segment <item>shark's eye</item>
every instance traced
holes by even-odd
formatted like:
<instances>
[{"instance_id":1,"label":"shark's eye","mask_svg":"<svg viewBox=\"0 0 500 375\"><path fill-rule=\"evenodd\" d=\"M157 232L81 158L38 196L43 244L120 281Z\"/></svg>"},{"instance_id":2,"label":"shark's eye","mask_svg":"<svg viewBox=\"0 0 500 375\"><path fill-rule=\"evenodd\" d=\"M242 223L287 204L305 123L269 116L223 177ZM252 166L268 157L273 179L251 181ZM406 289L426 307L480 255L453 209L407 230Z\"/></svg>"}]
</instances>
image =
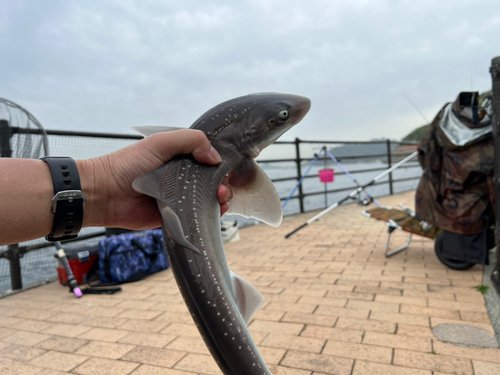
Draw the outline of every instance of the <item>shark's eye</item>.
<instances>
[{"instance_id":1,"label":"shark's eye","mask_svg":"<svg viewBox=\"0 0 500 375\"><path fill-rule=\"evenodd\" d=\"M288 110L283 110L279 112L278 117L283 120L287 119L289 117L289 113Z\"/></svg>"}]
</instances>

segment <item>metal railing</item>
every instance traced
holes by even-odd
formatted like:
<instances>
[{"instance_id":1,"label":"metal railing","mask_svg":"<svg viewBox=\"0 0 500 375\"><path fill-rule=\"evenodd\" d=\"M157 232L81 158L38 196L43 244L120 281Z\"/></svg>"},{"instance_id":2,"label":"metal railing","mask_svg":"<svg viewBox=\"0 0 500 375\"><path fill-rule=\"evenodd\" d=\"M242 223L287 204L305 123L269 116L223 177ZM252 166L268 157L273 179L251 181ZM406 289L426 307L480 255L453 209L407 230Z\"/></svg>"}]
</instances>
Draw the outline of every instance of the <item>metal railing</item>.
<instances>
[{"instance_id":1,"label":"metal railing","mask_svg":"<svg viewBox=\"0 0 500 375\"><path fill-rule=\"evenodd\" d=\"M299 182L303 172L302 168L303 164L312 161L314 157L302 157L301 146L308 145L312 147L319 145L325 146L330 145L380 145L385 148L385 152L370 154L337 156L343 163L369 159L383 160L386 165L373 168L365 168L351 172L356 174L362 173L382 171L391 167L394 160L408 156L412 151L395 155L394 150L395 145L416 145L412 142L396 142L389 140L384 140L368 142L358 141L311 141L296 139L292 141L277 141L273 145L288 145L293 146L295 154L293 158L277 159L256 159L261 164L295 163L295 176L272 179L273 183L279 183L289 181ZM4 252L0 247L0 261L4 259L9 260L11 285L11 290L19 290L23 288L23 283L21 273L21 258L31 252L53 246L52 243L38 241L38 243L16 244L4 247ZM134 141L141 140L143 136L120 134L87 132L46 130L46 134L51 137L71 139L66 137L81 138L88 140L80 143L87 145L89 139ZM302 185L299 185L297 194L290 199L298 200L300 213L316 210L306 208L305 201L306 197L328 194L352 191L352 187L333 189L327 189L305 193ZM388 185L390 194L394 194L394 184L401 182L419 179L415 177L395 179L391 173L387 181L378 182L377 185ZM10 128L9 138L21 133L42 134L39 129ZM104 231L99 230L70 241L64 243L79 241L104 235ZM412 168L419 167L418 163L409 163L403 168ZM304 178L308 179L318 178L319 174L311 174ZM347 173L338 171L335 176L341 176ZM283 202L286 197L279 197ZM103 150L104 154L110 150ZM7 156L5 152L1 156ZM3 135L0 134L0 141Z\"/></svg>"}]
</instances>

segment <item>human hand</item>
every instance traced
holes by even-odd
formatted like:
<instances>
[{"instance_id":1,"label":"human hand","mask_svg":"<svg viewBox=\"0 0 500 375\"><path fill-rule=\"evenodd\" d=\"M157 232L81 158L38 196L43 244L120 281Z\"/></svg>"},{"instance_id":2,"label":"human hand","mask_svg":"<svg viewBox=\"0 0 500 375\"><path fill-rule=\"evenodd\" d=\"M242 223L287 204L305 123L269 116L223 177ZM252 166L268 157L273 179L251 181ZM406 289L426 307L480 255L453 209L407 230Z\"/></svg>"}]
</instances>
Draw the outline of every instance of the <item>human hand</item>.
<instances>
[{"instance_id":1,"label":"human hand","mask_svg":"<svg viewBox=\"0 0 500 375\"><path fill-rule=\"evenodd\" d=\"M186 129L170 132L163 132L152 135L132 145L109 154L94 159L77 161L78 166L82 180L82 190L87 193L88 200L84 215L84 226L95 226L118 227L130 229L146 229L159 227L161 223L161 217L155 200L150 197L137 192L132 187L132 182L138 177L160 167L173 157L179 154L192 154L197 161L213 165L218 164L221 160L220 156L210 143L203 132L198 130ZM228 184L227 176L217 190L217 196L221 206L221 216L228 210L228 203L233 196Z\"/></svg>"}]
</instances>

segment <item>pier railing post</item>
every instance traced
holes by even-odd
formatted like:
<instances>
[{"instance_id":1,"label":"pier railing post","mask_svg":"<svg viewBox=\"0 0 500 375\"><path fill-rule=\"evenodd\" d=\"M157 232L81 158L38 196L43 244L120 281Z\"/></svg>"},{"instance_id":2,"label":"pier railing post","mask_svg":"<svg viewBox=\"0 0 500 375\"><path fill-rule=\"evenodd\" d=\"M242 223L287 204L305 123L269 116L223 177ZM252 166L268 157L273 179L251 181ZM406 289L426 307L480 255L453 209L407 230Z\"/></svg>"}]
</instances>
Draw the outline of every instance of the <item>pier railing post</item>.
<instances>
[{"instance_id":1,"label":"pier railing post","mask_svg":"<svg viewBox=\"0 0 500 375\"><path fill-rule=\"evenodd\" d=\"M491 277L497 288L498 293L500 294L500 211L500 55L492 59L490 70L492 81L492 93L493 97L492 101L493 115L493 119L492 123L493 127L494 147L494 176L495 198L496 225L495 236L497 247L497 264Z\"/></svg>"},{"instance_id":2,"label":"pier railing post","mask_svg":"<svg viewBox=\"0 0 500 375\"><path fill-rule=\"evenodd\" d=\"M8 253L7 257L9 260L10 265L11 287L12 290L18 290L23 288L22 282L20 261L21 255L20 250L18 244L8 245Z\"/></svg>"},{"instance_id":3,"label":"pier railing post","mask_svg":"<svg viewBox=\"0 0 500 375\"><path fill-rule=\"evenodd\" d=\"M391 147L391 143L390 139L387 139L386 142L387 148L387 152L388 168L389 170L392 166L392 162ZM393 195L393 180L392 171L389 175L389 189L390 195Z\"/></svg>"},{"instance_id":4,"label":"pier railing post","mask_svg":"<svg viewBox=\"0 0 500 375\"><path fill-rule=\"evenodd\" d=\"M295 141L296 164L297 168L297 180L298 182L301 178L302 177L301 166L300 144L300 142L301 142L299 138L296 138ZM300 213L304 213L304 206L303 197L304 199L302 185L301 183L298 188L299 194Z\"/></svg>"}]
</instances>

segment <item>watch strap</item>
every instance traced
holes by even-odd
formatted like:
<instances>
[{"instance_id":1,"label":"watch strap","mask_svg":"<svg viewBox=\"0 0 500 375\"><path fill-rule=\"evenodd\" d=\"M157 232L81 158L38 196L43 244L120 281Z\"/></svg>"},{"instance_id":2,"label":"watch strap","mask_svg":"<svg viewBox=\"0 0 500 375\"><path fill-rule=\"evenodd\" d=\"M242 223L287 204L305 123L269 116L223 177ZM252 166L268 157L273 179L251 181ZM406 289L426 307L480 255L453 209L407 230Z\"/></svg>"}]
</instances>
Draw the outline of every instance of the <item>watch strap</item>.
<instances>
[{"instance_id":1,"label":"watch strap","mask_svg":"<svg viewBox=\"0 0 500 375\"><path fill-rule=\"evenodd\" d=\"M83 210L86 199L85 195L81 192L81 185L78 170L75 161L69 157L44 157L40 159L47 163L51 171L54 188L54 196L52 200L52 210L54 214L54 223L51 233L45 237L47 241L61 241L76 238L81 229L83 221Z\"/></svg>"}]
</instances>

